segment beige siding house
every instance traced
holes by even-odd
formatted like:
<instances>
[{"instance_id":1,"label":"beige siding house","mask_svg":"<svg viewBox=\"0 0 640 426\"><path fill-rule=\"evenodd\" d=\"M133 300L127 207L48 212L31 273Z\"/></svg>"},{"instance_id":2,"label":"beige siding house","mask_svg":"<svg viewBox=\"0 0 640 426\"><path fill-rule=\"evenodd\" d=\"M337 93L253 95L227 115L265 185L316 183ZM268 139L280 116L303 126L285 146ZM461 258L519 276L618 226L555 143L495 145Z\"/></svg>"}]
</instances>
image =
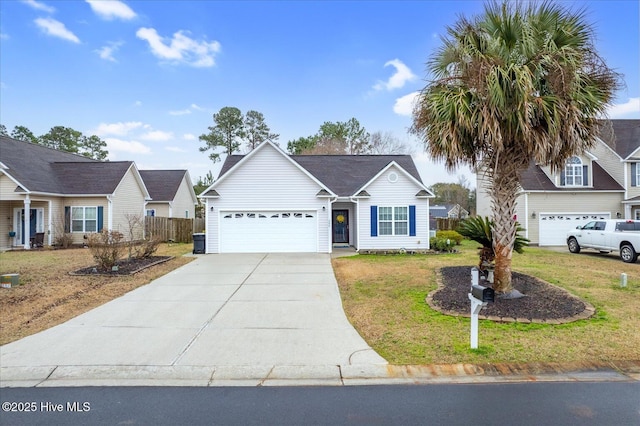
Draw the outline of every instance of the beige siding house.
<instances>
[{"instance_id":1,"label":"beige siding house","mask_svg":"<svg viewBox=\"0 0 640 426\"><path fill-rule=\"evenodd\" d=\"M0 249L24 248L29 249L41 239L43 245L52 245L62 233L71 234L74 244L82 244L88 234L107 229L120 231L126 235L129 227L128 216L144 216L144 204L150 197L135 163L126 161L102 162L2 136L0 140L0 215Z\"/></svg>"},{"instance_id":2,"label":"beige siding house","mask_svg":"<svg viewBox=\"0 0 640 426\"><path fill-rule=\"evenodd\" d=\"M640 220L640 120L611 120L611 131L605 130L592 149L570 159L564 169L557 173L552 173L548 167L532 164L522 176L520 193L517 203L517 211L516 218L526 230L526 236L534 244L545 246L565 245L567 231L594 219L621 218ZM491 216L490 200L486 190L487 182L482 172L478 172L478 186L477 209L478 215Z\"/></svg>"},{"instance_id":3,"label":"beige siding house","mask_svg":"<svg viewBox=\"0 0 640 426\"><path fill-rule=\"evenodd\" d=\"M193 189L193 184L187 170L141 170L140 173L152 199L146 203L145 212L147 216L179 218L195 218L195 207L197 203L197 198Z\"/></svg>"}]
</instances>

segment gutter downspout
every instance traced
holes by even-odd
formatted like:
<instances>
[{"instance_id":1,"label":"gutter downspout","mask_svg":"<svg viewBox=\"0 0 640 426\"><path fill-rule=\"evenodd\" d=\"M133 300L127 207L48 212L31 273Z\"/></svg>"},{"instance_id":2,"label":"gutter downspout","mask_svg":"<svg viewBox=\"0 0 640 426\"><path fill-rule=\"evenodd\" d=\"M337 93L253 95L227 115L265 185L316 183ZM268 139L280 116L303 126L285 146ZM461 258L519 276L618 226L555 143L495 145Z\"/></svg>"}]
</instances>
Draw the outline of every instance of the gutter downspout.
<instances>
[{"instance_id":1,"label":"gutter downspout","mask_svg":"<svg viewBox=\"0 0 640 426\"><path fill-rule=\"evenodd\" d=\"M24 201L24 216L23 221L24 231L22 235L24 242L23 246L26 251L30 249L30 238L31 233L30 230L30 206L31 202L29 194L26 194Z\"/></svg>"},{"instance_id":2,"label":"gutter downspout","mask_svg":"<svg viewBox=\"0 0 640 426\"><path fill-rule=\"evenodd\" d=\"M525 238L529 239L529 216L528 195L529 195L526 191L524 194L525 220L525 225L524 223L525 229Z\"/></svg>"},{"instance_id":3,"label":"gutter downspout","mask_svg":"<svg viewBox=\"0 0 640 426\"><path fill-rule=\"evenodd\" d=\"M105 198L107 198L108 204L108 214L107 227L109 231L113 231L113 195L109 195Z\"/></svg>"},{"instance_id":4,"label":"gutter downspout","mask_svg":"<svg viewBox=\"0 0 640 426\"><path fill-rule=\"evenodd\" d=\"M356 213L356 228L355 232L356 240L356 252L360 251L359 250L360 244L360 215L359 202L359 198L350 198L350 202L355 203Z\"/></svg>"}]
</instances>

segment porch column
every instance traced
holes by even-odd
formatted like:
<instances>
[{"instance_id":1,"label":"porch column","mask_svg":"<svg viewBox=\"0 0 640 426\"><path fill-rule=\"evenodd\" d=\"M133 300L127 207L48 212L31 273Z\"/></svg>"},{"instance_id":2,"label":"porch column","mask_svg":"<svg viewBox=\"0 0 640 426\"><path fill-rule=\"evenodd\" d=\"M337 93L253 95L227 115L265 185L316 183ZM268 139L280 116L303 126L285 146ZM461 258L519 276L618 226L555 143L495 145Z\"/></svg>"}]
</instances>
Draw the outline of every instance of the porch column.
<instances>
[{"instance_id":1,"label":"porch column","mask_svg":"<svg viewBox=\"0 0 640 426\"><path fill-rule=\"evenodd\" d=\"M52 213L53 204L51 200L49 200L48 203L48 208L47 229L47 245L51 246L52 245L52 241L53 235L52 236L53 218L53 211Z\"/></svg>"},{"instance_id":2,"label":"porch column","mask_svg":"<svg viewBox=\"0 0 640 426\"><path fill-rule=\"evenodd\" d=\"M628 220L631 219L635 219L633 216L631 206L632 208L631 204L625 204L624 207L624 218Z\"/></svg>"},{"instance_id":3,"label":"porch column","mask_svg":"<svg viewBox=\"0 0 640 426\"><path fill-rule=\"evenodd\" d=\"M31 249L30 242L30 207L31 201L29 195L26 195L24 202L24 217L23 221L24 227L23 235L24 243L24 249L27 250Z\"/></svg>"}]
</instances>

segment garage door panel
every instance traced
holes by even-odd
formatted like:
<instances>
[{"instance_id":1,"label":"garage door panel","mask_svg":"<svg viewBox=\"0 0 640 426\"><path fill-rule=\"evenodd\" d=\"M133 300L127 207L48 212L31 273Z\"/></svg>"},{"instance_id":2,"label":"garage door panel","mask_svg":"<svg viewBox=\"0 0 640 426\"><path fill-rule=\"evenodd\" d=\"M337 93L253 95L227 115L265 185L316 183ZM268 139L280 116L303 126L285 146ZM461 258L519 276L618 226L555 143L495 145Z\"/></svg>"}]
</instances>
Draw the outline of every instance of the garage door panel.
<instances>
[{"instance_id":1,"label":"garage door panel","mask_svg":"<svg viewBox=\"0 0 640 426\"><path fill-rule=\"evenodd\" d=\"M317 252L317 216L315 211L281 211L277 212L237 211L235 212L220 212L220 242L221 252Z\"/></svg>"},{"instance_id":2,"label":"garage door panel","mask_svg":"<svg viewBox=\"0 0 640 426\"><path fill-rule=\"evenodd\" d=\"M590 213L548 213L540 214L539 225L539 246L561 246L566 244L566 236L569 231L579 226L584 226L588 221L597 220L610 219L610 213Z\"/></svg>"}]
</instances>

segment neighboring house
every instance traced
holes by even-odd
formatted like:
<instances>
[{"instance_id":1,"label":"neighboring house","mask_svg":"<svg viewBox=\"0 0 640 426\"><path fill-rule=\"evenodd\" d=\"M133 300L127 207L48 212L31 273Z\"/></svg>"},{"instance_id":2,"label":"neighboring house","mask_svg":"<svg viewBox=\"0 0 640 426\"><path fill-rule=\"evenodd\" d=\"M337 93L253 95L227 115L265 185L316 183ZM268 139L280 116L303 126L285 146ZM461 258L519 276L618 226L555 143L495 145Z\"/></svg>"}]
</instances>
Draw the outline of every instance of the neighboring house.
<instances>
[{"instance_id":1,"label":"neighboring house","mask_svg":"<svg viewBox=\"0 0 640 426\"><path fill-rule=\"evenodd\" d=\"M604 130L592 149L569 159L565 168L557 173L551 173L549 168L533 164L522 174L520 195L517 201L517 219L526 230L525 236L530 239L531 243L543 246L566 245L566 232L591 220L611 218L640 219L640 120L610 120L612 133ZM477 200L478 215L491 215L490 201L486 191L486 181L479 171L477 186L479 192Z\"/></svg>"},{"instance_id":2,"label":"neighboring house","mask_svg":"<svg viewBox=\"0 0 640 426\"><path fill-rule=\"evenodd\" d=\"M150 197L136 165L129 161L102 162L89 159L79 155L62 152L39 145L0 136L0 248L5 249L16 247L30 248L30 244L36 233L44 234L44 245L51 245L60 233L71 233L74 244L81 244L87 234L105 229L116 230L126 234L128 227L127 217L131 215L143 216L145 203Z\"/></svg>"},{"instance_id":3,"label":"neighboring house","mask_svg":"<svg viewBox=\"0 0 640 426\"><path fill-rule=\"evenodd\" d=\"M458 204L445 204L443 205L434 205L429 207L429 213L432 218L447 218L464 219L469 216L469 212L460 205Z\"/></svg>"},{"instance_id":4,"label":"neighboring house","mask_svg":"<svg viewBox=\"0 0 640 426\"><path fill-rule=\"evenodd\" d=\"M206 227L206 253L241 252L313 252L330 253L334 247L352 246L360 250L421 250L429 248L429 227L428 222L429 200L434 195L423 185L412 158L407 155L334 155L288 155L271 142L264 142L246 156L234 155L227 157L217 180L200 197L205 201Z\"/></svg>"},{"instance_id":5,"label":"neighboring house","mask_svg":"<svg viewBox=\"0 0 640 426\"><path fill-rule=\"evenodd\" d=\"M151 197L151 201L147 202L145 208L145 214L149 216L179 218L194 218L197 201L190 176L187 170L140 170L140 174Z\"/></svg>"}]
</instances>

